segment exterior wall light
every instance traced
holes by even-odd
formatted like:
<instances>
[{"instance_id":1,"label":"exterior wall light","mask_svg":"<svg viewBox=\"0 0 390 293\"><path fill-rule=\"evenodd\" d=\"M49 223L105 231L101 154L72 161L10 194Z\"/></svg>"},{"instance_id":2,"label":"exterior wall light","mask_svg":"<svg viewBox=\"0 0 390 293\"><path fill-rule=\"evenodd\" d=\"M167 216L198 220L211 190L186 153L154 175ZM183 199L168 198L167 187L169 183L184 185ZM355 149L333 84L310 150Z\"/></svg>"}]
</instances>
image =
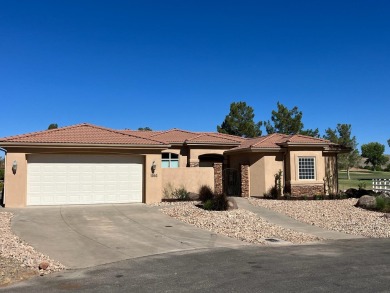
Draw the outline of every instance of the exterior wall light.
<instances>
[{"instance_id":1,"label":"exterior wall light","mask_svg":"<svg viewBox=\"0 0 390 293\"><path fill-rule=\"evenodd\" d=\"M151 167L151 171L154 175L156 168L156 166L155 161L153 161Z\"/></svg>"},{"instance_id":2,"label":"exterior wall light","mask_svg":"<svg viewBox=\"0 0 390 293\"><path fill-rule=\"evenodd\" d=\"M12 165L12 170L13 174L16 174L17 168L18 164L17 166L17 162L15 159Z\"/></svg>"}]
</instances>

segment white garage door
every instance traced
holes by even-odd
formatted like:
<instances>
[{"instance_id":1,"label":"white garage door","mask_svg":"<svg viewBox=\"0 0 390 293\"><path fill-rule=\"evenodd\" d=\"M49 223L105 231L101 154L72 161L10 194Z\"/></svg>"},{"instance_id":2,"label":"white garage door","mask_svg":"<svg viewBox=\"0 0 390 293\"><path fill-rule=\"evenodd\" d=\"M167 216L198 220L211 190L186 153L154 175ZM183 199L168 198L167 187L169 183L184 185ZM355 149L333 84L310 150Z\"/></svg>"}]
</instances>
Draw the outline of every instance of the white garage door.
<instances>
[{"instance_id":1,"label":"white garage door","mask_svg":"<svg viewBox=\"0 0 390 293\"><path fill-rule=\"evenodd\" d=\"M117 203L121 203L142 202L142 186L143 158L139 156L119 156L109 155L105 156L99 155L56 155L47 154L43 155L32 155L28 156L27 188L27 205L55 205L78 204Z\"/></svg>"}]
</instances>

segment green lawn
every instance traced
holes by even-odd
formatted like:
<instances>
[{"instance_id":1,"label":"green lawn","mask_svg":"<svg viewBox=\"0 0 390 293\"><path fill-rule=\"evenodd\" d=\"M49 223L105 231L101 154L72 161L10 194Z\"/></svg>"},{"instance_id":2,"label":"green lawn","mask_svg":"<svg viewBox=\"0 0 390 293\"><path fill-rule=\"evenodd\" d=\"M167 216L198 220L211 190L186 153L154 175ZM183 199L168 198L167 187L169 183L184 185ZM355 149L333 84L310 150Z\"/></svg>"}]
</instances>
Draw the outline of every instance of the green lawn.
<instances>
[{"instance_id":1,"label":"green lawn","mask_svg":"<svg viewBox=\"0 0 390 293\"><path fill-rule=\"evenodd\" d=\"M376 178L389 179L390 179L390 172L372 171L366 170L363 170L359 171L350 171L350 180L347 179L347 172L345 171L340 171L339 174L339 188L340 190L344 190L350 188L354 188L358 189L359 188L359 184L365 184L365 189L372 189L372 179Z\"/></svg>"}]
</instances>

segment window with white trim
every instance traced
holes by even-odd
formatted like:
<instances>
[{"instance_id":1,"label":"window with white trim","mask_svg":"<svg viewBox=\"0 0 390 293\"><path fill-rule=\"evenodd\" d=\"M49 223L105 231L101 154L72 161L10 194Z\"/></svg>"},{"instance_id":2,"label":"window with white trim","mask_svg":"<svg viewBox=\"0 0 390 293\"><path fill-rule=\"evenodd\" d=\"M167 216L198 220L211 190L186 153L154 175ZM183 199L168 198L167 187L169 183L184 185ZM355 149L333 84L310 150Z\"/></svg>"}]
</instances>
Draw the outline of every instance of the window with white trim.
<instances>
[{"instance_id":1,"label":"window with white trim","mask_svg":"<svg viewBox=\"0 0 390 293\"><path fill-rule=\"evenodd\" d=\"M305 180L309 179L314 180L315 178L315 158L313 157L299 157L298 160L298 171L299 179L301 180Z\"/></svg>"},{"instance_id":2,"label":"window with white trim","mask_svg":"<svg viewBox=\"0 0 390 293\"><path fill-rule=\"evenodd\" d=\"M179 155L174 153L162 153L162 168L178 168L179 166Z\"/></svg>"}]
</instances>

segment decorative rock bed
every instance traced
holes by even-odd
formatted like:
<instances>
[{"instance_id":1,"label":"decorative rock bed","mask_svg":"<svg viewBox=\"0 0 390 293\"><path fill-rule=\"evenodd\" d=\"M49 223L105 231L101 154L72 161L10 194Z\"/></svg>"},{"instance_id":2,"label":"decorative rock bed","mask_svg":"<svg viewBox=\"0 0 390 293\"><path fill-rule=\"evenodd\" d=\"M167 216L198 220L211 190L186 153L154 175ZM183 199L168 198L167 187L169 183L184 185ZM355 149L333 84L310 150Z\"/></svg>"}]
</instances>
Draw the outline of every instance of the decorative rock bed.
<instances>
[{"instance_id":1,"label":"decorative rock bed","mask_svg":"<svg viewBox=\"0 0 390 293\"><path fill-rule=\"evenodd\" d=\"M196 207L194 202L177 202L179 203L160 204L162 212L170 216L187 223L206 230L251 243L260 244L268 244L272 241L266 239L279 239L296 244L308 243L323 240L315 236L283 228L279 226L271 224L258 217L253 213L249 211L241 209L237 209L228 211L207 211L200 208Z\"/></svg>"},{"instance_id":2,"label":"decorative rock bed","mask_svg":"<svg viewBox=\"0 0 390 293\"><path fill-rule=\"evenodd\" d=\"M299 221L303 222L323 228L336 231L373 238L390 238L390 219L384 214L379 212L371 211L356 207L357 199L329 200L302 200L298 201L282 200L277 200L259 199L251 198L249 200L251 204L267 208L287 215Z\"/></svg>"},{"instance_id":3,"label":"decorative rock bed","mask_svg":"<svg viewBox=\"0 0 390 293\"><path fill-rule=\"evenodd\" d=\"M6 212L0 212L0 263L1 261L0 270L0 286L11 283L14 281L40 274L41 275L47 274L51 272L58 271L65 269L63 265L51 259L47 256L38 252L32 247L13 234L11 228L11 223L12 213Z\"/></svg>"}]
</instances>

